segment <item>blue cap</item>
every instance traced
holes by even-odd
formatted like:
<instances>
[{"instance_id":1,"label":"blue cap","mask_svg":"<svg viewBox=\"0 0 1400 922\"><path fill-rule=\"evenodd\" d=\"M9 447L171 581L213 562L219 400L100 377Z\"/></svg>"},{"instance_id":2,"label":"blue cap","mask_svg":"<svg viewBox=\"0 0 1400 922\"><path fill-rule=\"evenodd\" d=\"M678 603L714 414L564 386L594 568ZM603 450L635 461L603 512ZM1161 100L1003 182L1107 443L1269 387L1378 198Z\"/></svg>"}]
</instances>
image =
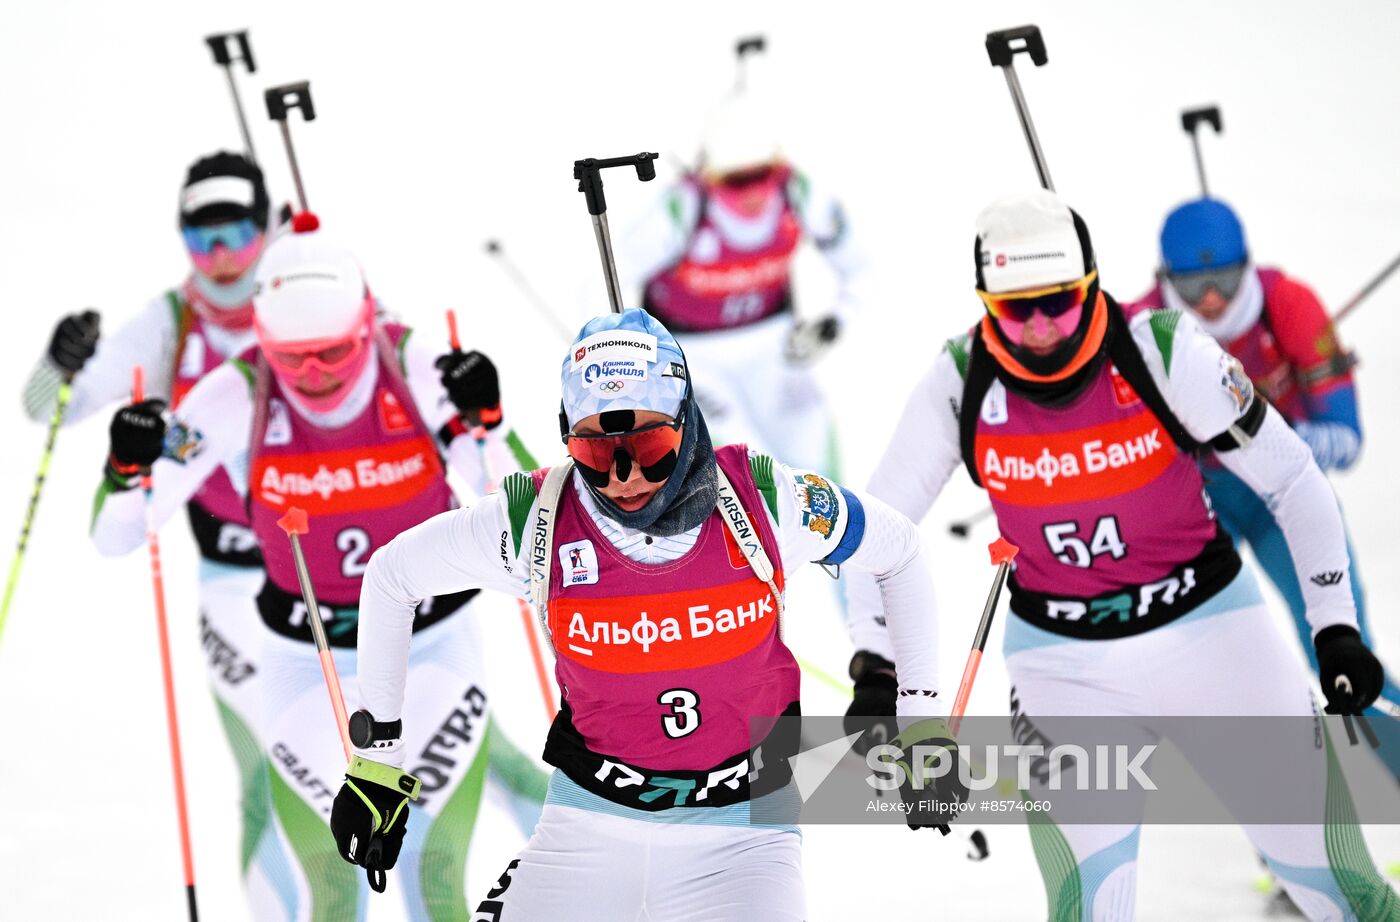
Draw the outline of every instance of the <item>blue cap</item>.
<instances>
[{"instance_id":1,"label":"blue cap","mask_svg":"<svg viewBox=\"0 0 1400 922\"><path fill-rule=\"evenodd\" d=\"M683 353L671 333L645 310L633 308L591 319L580 331L561 366L562 403L569 428L590 416L610 410L633 409L649 410L677 417L686 395L688 374Z\"/></svg>"},{"instance_id":2,"label":"blue cap","mask_svg":"<svg viewBox=\"0 0 1400 922\"><path fill-rule=\"evenodd\" d=\"M1248 257L1243 228L1233 210L1223 202L1215 199L1204 198L1181 205L1168 214L1159 237L1164 268L1170 273L1184 273L1245 263Z\"/></svg>"}]
</instances>

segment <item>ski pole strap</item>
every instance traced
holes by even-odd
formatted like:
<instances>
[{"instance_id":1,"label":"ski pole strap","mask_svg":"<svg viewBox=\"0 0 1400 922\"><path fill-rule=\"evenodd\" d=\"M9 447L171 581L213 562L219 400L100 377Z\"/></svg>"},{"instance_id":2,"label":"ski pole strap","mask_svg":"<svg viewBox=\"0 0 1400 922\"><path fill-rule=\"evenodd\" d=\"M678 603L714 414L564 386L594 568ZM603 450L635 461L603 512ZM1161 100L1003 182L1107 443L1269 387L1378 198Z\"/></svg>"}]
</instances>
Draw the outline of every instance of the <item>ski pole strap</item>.
<instances>
[{"instance_id":1,"label":"ski pole strap","mask_svg":"<svg viewBox=\"0 0 1400 922\"><path fill-rule=\"evenodd\" d=\"M737 494L723 469L716 465L718 488L717 507L727 528L759 579L767 584L773 596L781 630L783 622L784 606L783 594L775 582L775 570L762 544L760 534L738 498Z\"/></svg>"},{"instance_id":2,"label":"ski pole strap","mask_svg":"<svg viewBox=\"0 0 1400 922\"><path fill-rule=\"evenodd\" d=\"M544 636L553 654L555 647L548 623L548 603L552 572L555 514L564 485L574 466L571 458L549 469L537 495L535 506L535 518L529 564L531 601Z\"/></svg>"},{"instance_id":3,"label":"ski pole strap","mask_svg":"<svg viewBox=\"0 0 1400 922\"><path fill-rule=\"evenodd\" d=\"M346 773L349 777L366 781L403 793L411 800L416 801L421 791L421 781L415 776L395 767L359 756L353 756Z\"/></svg>"}]
</instances>

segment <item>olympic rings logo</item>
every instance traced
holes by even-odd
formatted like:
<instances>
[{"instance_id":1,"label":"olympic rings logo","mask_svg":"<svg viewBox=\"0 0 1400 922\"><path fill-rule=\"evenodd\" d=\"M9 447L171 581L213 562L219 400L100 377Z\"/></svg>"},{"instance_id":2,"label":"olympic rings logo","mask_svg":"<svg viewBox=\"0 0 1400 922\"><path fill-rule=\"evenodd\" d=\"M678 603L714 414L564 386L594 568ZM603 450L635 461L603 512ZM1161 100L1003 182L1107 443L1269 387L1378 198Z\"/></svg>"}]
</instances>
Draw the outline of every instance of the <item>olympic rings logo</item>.
<instances>
[{"instance_id":1,"label":"olympic rings logo","mask_svg":"<svg viewBox=\"0 0 1400 922\"><path fill-rule=\"evenodd\" d=\"M616 393L622 390L626 384L623 380L606 380L597 386L599 390L606 393Z\"/></svg>"}]
</instances>

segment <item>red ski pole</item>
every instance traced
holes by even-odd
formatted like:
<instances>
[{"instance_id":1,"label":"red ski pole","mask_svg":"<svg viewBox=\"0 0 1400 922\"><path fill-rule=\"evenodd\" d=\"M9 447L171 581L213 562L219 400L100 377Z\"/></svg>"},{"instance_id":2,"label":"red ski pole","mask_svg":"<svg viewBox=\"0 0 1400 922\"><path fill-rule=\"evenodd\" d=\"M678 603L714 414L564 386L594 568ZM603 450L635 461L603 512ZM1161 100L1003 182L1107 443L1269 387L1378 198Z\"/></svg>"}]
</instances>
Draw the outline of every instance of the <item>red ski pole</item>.
<instances>
[{"instance_id":1,"label":"red ski pole","mask_svg":"<svg viewBox=\"0 0 1400 922\"><path fill-rule=\"evenodd\" d=\"M949 730L956 736L969 699L992 623L999 597L1006 580L1011 563L1019 549L1004 538L1000 537L989 546L991 562L998 567L952 707L949 720Z\"/></svg>"},{"instance_id":2,"label":"red ski pole","mask_svg":"<svg viewBox=\"0 0 1400 922\"><path fill-rule=\"evenodd\" d=\"M193 922L198 918L193 860L177 711L169 642L160 550L152 500L152 477L148 469L139 479L144 496L146 537L151 566L169 739L189 918ZM143 369L138 365L133 372L132 398L135 404L144 400Z\"/></svg>"},{"instance_id":3,"label":"red ski pole","mask_svg":"<svg viewBox=\"0 0 1400 922\"><path fill-rule=\"evenodd\" d=\"M530 651L537 682L548 717L551 724L557 715L557 706L535 624L535 619L529 605L522 599L517 599L519 613ZM462 351L454 309L446 311L451 347L454 351ZM472 428L472 434L481 448L483 466L487 466L487 456L485 450L485 429L478 423ZM491 479L489 469L486 478ZM494 483L487 488L494 489Z\"/></svg>"},{"instance_id":4,"label":"red ski pole","mask_svg":"<svg viewBox=\"0 0 1400 922\"><path fill-rule=\"evenodd\" d=\"M336 667L324 630L314 590L298 536L309 533L308 515L303 509L293 506L276 522L289 538L298 579L319 658L338 733L347 762L352 761L352 746L349 734L348 715ZM367 851L364 864L366 876L370 886L375 892L384 893L387 883L387 873L380 863L379 843L372 843Z\"/></svg>"},{"instance_id":5,"label":"red ski pole","mask_svg":"<svg viewBox=\"0 0 1400 922\"><path fill-rule=\"evenodd\" d=\"M315 645L317 649L324 678L338 731L347 762L351 759L352 751L348 727L348 714L333 657L324 630L316 598L298 536L309 533L308 515L303 509L293 506L276 523L288 536L291 544L295 567L307 612Z\"/></svg>"}]
</instances>

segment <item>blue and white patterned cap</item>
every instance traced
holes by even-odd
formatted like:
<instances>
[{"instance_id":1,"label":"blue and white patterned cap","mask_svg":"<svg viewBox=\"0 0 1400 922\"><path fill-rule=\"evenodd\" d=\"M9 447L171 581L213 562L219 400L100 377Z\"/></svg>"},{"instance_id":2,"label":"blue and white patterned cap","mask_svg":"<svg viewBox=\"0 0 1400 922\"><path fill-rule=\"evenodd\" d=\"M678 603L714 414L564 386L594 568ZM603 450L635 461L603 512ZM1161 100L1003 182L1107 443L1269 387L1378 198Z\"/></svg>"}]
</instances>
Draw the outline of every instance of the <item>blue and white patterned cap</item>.
<instances>
[{"instance_id":1,"label":"blue and white patterned cap","mask_svg":"<svg viewBox=\"0 0 1400 922\"><path fill-rule=\"evenodd\" d=\"M678 416L686 394L688 374L683 353L671 333L657 320L642 309L634 308L598 317L585 324L562 363L561 374L563 408L570 429L582 419L605 411L627 409L656 411L673 417Z\"/></svg>"}]
</instances>

